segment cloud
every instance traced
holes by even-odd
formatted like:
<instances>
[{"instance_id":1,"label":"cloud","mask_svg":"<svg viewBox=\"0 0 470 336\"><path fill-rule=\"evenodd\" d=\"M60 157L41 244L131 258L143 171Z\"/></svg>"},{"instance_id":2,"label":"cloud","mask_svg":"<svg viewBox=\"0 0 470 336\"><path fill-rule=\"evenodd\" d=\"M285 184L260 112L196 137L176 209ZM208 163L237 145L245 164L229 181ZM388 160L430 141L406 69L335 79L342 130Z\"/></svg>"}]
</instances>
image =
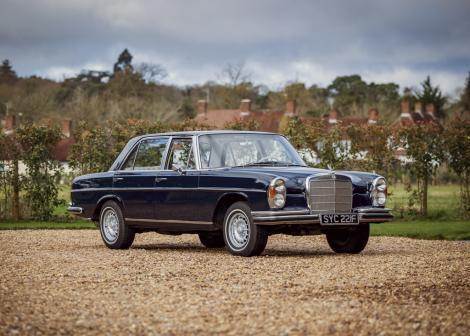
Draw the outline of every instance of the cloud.
<instances>
[{"instance_id":1,"label":"cloud","mask_svg":"<svg viewBox=\"0 0 470 336\"><path fill-rule=\"evenodd\" d=\"M227 62L245 61L255 80L274 87L296 79L312 84L328 84L335 76L358 73L371 82L395 81L403 86L418 85L428 73L449 93L462 86L470 64L470 21L468 17L470 2L466 0L392 1L360 0L353 1L267 0L194 0L190 1L176 0L114 0L35 0L3 0L0 13L0 58L9 58L20 75L44 74L55 79L97 64L110 70L120 51L127 46L134 55L136 62L158 62L167 68L169 75L166 81L180 85L213 80Z\"/></svg>"}]
</instances>

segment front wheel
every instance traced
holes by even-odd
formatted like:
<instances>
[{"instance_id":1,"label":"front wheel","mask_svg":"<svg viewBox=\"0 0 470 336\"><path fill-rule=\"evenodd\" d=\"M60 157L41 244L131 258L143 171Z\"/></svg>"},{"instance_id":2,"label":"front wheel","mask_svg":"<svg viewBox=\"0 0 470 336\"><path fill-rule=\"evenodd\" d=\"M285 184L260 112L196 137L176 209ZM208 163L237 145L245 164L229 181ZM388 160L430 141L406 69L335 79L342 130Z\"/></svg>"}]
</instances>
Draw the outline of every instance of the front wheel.
<instances>
[{"instance_id":1,"label":"front wheel","mask_svg":"<svg viewBox=\"0 0 470 336\"><path fill-rule=\"evenodd\" d=\"M344 229L339 229L328 231L326 233L327 240L330 247L334 252L339 253L346 253L355 254L359 253L364 249L368 242L369 236L369 224L364 224L358 226L355 230L351 231Z\"/></svg>"},{"instance_id":2,"label":"front wheel","mask_svg":"<svg viewBox=\"0 0 470 336\"><path fill-rule=\"evenodd\" d=\"M226 247L232 255L245 256L253 256L260 255L264 250L267 244L268 236L266 232L260 227L254 224L251 215L251 208L244 202L236 202L228 208L224 218L223 229L223 236Z\"/></svg>"},{"instance_id":3,"label":"front wheel","mask_svg":"<svg viewBox=\"0 0 470 336\"><path fill-rule=\"evenodd\" d=\"M99 223L101 236L106 246L112 249L128 249L132 244L135 237L135 231L126 224L124 220L120 206L115 201L107 201L102 207L100 214L100 219Z\"/></svg>"}]
</instances>

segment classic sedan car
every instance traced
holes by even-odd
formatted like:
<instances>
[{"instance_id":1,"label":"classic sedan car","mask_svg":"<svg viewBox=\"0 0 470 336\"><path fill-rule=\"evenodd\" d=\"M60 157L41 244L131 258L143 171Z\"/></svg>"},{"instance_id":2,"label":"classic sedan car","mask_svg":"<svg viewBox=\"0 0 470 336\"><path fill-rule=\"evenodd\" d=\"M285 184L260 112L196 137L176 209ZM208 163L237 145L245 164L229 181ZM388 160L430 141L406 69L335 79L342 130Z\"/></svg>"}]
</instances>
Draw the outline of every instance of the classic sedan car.
<instances>
[{"instance_id":1,"label":"classic sedan car","mask_svg":"<svg viewBox=\"0 0 470 336\"><path fill-rule=\"evenodd\" d=\"M391 221L393 217L390 210L386 208L387 186L384 177L371 173L317 169L308 167L285 137L274 133L231 131L200 131L142 135L130 140L107 172L79 176L73 180L69 212L90 219L99 225L101 236L106 246L113 249L125 249L131 247L136 233L153 231L164 234L197 233L202 244L208 248L227 248L233 255L248 256L258 255L263 252L269 236L275 234L306 235L324 233L332 250L338 253L359 253L365 248L369 237L369 224Z\"/></svg>"}]
</instances>

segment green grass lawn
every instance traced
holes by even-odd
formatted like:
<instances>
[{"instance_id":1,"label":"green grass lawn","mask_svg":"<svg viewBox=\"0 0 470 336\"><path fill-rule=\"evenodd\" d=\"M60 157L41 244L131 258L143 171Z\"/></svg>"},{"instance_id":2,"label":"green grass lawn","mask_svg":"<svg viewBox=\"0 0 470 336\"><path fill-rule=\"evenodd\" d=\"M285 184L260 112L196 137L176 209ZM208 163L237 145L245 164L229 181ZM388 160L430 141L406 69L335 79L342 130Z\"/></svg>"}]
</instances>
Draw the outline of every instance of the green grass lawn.
<instances>
[{"instance_id":1,"label":"green grass lawn","mask_svg":"<svg viewBox=\"0 0 470 336\"><path fill-rule=\"evenodd\" d=\"M22 221L10 222L0 222L0 230L13 230L36 229L97 229L93 222L82 220L77 220L68 222L66 221L49 222L37 221L32 221L20 220Z\"/></svg>"},{"instance_id":2,"label":"green grass lawn","mask_svg":"<svg viewBox=\"0 0 470 336\"><path fill-rule=\"evenodd\" d=\"M439 221L426 219L428 220L402 221L398 221L389 223L377 224L371 224L371 236L393 236L414 238L418 239L447 240L470 240L470 221L461 221L455 220Z\"/></svg>"},{"instance_id":3,"label":"green grass lawn","mask_svg":"<svg viewBox=\"0 0 470 336\"><path fill-rule=\"evenodd\" d=\"M391 223L381 224L373 224L371 227L371 234L375 236L396 236L423 239L443 239L454 240L459 239L470 240L470 221L467 221L459 219L459 189L457 185L450 185L430 186L428 203L429 205L429 218L424 219L416 218L404 212L401 219L401 209L406 207L408 198L405 189L403 185L392 185L389 191L391 193L387 206L393 209L396 217L395 221ZM56 208L54 215L64 219L51 222L28 221L8 222L0 222L0 230L23 229L96 229L96 227L92 222L76 219L67 219L66 209L70 200L70 191L68 186L63 186L60 191L60 197L65 200L64 204Z\"/></svg>"}]
</instances>

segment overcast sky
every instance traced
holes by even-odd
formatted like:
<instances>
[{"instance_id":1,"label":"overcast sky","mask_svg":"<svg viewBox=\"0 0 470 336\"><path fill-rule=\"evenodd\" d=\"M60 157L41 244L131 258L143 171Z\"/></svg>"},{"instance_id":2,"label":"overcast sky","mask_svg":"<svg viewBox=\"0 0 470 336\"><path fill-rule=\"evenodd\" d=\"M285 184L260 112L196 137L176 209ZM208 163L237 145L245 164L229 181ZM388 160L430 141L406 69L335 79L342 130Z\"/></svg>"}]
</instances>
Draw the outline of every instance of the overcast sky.
<instances>
[{"instance_id":1,"label":"overcast sky","mask_svg":"<svg viewBox=\"0 0 470 336\"><path fill-rule=\"evenodd\" d=\"M159 63L170 73L164 82L183 85L215 80L225 64L244 62L255 83L264 83L275 89L290 81L302 81L308 84L328 85L336 76L358 73L367 81L382 82L394 81L403 86L417 86L427 74L447 93L454 94L457 87L462 87L470 66L470 0L431 0L427 1L397 0L314 1L310 0L131 0L33 0L0 0L0 59L10 58L16 71L22 76L37 75L58 79L78 73L82 69L110 70L120 51L126 46L134 56L134 63L144 62Z\"/></svg>"}]
</instances>

